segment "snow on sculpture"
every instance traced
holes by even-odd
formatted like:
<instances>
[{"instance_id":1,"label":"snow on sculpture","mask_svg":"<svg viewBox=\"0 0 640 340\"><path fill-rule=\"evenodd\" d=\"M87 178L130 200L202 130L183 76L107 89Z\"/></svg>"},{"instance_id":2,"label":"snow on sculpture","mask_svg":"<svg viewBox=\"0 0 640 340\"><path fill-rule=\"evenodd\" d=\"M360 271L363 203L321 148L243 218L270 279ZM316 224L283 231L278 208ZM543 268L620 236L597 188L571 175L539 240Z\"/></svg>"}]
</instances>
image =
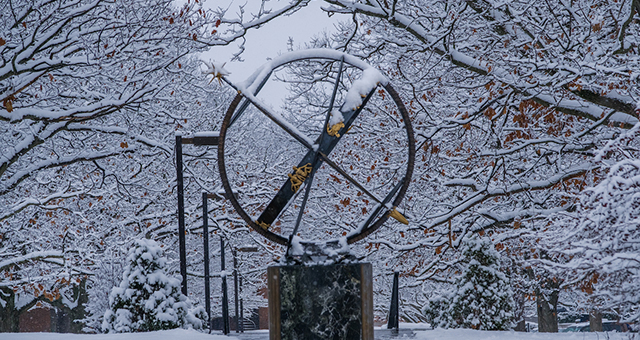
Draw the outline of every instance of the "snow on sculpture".
<instances>
[{"instance_id":1,"label":"snow on sculpture","mask_svg":"<svg viewBox=\"0 0 640 340\"><path fill-rule=\"evenodd\" d=\"M221 85L221 79L226 76L230 75L230 72L223 68L226 64L227 63L222 63L222 64L211 61L209 63L205 62L205 64L208 68L207 70L203 71L203 74L211 74L213 77L210 82L211 83L214 79L218 79L218 81Z\"/></svg>"},{"instance_id":2,"label":"snow on sculpture","mask_svg":"<svg viewBox=\"0 0 640 340\"><path fill-rule=\"evenodd\" d=\"M297 244L306 244L315 239L324 241L312 247L317 251L334 254L336 249L345 249L340 244L349 244L362 239L376 230L390 217L406 224L407 220L398 209L411 179L415 150L415 144L409 115L398 95L382 73L356 57L335 50L323 49L312 49L292 52L276 57L258 69L245 82L233 83L228 80L223 65L209 63L205 72L233 87L238 93L228 110L221 127L218 151L219 170L223 185L235 210L249 226L268 239L291 248L294 237L305 234ZM291 84L305 84L309 86L308 96L289 95L284 105L302 105L297 115L292 116L290 112L280 113L260 92L270 78L285 79ZM263 167L269 169L281 163L287 167L266 171L276 174L276 179L265 179L270 187L257 189L256 178L238 179L253 175L240 173L239 164L248 164L255 159L265 159ZM254 135L268 131L255 142L265 149L249 156L252 147L247 139L236 137L238 130L255 123ZM353 218L337 218L335 223L324 225L329 218L318 216L321 211L338 210L341 204ZM293 64L311 68L303 74L293 74L290 68ZM329 180L343 185L328 192L325 184ZM372 147L352 147L369 142L370 136L378 135ZM363 162L352 162L351 157L359 158L362 152L368 153ZM341 228L339 232L326 230L326 235L319 236L319 229ZM399 144L404 148L400 153L390 153ZM243 150L239 155L228 151L239 147ZM394 128L380 129L381 125ZM378 162L388 164L379 167ZM241 195L230 195L234 191ZM264 193L275 192L275 196ZM334 250L322 251L328 247Z\"/></svg>"}]
</instances>

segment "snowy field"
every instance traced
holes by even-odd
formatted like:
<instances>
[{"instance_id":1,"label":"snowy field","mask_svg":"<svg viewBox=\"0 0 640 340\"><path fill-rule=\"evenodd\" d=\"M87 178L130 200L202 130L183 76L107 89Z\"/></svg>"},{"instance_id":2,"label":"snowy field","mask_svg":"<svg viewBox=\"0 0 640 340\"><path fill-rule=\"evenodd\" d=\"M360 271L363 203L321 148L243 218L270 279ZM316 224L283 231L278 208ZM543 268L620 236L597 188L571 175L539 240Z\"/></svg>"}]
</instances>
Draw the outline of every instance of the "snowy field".
<instances>
[{"instance_id":1,"label":"snowy field","mask_svg":"<svg viewBox=\"0 0 640 340\"><path fill-rule=\"evenodd\" d=\"M612 340L640 340L637 333L617 333L613 332L601 333L596 332L592 333L579 332L561 333L542 333L532 332L528 333L507 331L480 331L465 329L446 330L442 329L423 331L416 332L415 340L421 340L603 340L607 339Z\"/></svg>"},{"instance_id":2,"label":"snowy field","mask_svg":"<svg viewBox=\"0 0 640 340\"><path fill-rule=\"evenodd\" d=\"M638 333L616 333L612 332L604 333L526 333L506 331L479 331L464 329L447 330L437 329L436 330L416 331L415 337L401 336L396 339L435 340L606 340L640 340ZM207 334L191 330L175 329L175 330L141 333L84 335L51 333L1 333L0 338L4 340L174 340L178 339L199 340L229 340L233 339L244 340L268 340L268 332L264 331L256 332L248 332L237 338L233 333L229 336ZM379 339L395 339L386 335Z\"/></svg>"},{"instance_id":3,"label":"snowy field","mask_svg":"<svg viewBox=\"0 0 640 340\"><path fill-rule=\"evenodd\" d=\"M0 339L5 340L176 340L180 339L197 340L226 340L235 339L234 337L219 335L213 335L192 330L178 329L172 330L141 333L100 334L73 334L51 333L0 333Z\"/></svg>"}]
</instances>

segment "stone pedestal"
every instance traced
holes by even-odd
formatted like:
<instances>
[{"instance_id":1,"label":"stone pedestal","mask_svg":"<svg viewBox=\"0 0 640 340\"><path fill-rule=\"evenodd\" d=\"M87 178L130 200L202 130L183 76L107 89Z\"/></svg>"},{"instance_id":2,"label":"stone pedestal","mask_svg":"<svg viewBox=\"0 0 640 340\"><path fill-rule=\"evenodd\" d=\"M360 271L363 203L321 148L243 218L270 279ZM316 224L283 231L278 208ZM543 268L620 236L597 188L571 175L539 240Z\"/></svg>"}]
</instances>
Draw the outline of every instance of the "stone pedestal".
<instances>
[{"instance_id":1,"label":"stone pedestal","mask_svg":"<svg viewBox=\"0 0 640 340\"><path fill-rule=\"evenodd\" d=\"M351 264L315 265L310 266L300 265L275 266L268 268L269 310L269 318L270 340L336 340L340 339L357 340L373 340L373 312L372 267L370 263L357 263Z\"/></svg>"}]
</instances>

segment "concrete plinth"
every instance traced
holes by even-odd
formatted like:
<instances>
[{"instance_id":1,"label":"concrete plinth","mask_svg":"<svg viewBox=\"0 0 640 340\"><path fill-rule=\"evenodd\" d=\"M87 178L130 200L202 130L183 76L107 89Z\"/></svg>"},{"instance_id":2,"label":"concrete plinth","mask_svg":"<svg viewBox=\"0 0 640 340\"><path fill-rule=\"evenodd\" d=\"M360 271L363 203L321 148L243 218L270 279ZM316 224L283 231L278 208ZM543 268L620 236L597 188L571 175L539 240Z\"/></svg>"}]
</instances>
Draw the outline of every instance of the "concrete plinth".
<instances>
[{"instance_id":1,"label":"concrete plinth","mask_svg":"<svg viewBox=\"0 0 640 340\"><path fill-rule=\"evenodd\" d=\"M373 340L373 312L372 267L370 263L319 265L308 266L298 265L268 267L269 311L270 340L327 340L350 339Z\"/></svg>"}]
</instances>

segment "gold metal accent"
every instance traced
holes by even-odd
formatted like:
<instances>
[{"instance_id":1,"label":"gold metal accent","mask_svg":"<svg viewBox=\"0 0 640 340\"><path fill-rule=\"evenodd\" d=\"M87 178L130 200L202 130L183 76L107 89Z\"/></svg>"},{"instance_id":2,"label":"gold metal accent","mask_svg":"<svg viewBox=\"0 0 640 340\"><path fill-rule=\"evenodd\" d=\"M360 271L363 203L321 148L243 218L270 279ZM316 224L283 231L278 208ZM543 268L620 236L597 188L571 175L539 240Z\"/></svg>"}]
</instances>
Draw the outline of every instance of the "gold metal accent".
<instances>
[{"instance_id":1,"label":"gold metal accent","mask_svg":"<svg viewBox=\"0 0 640 340\"><path fill-rule=\"evenodd\" d=\"M213 79L217 79L220 85L222 85L222 78L230 73L223 69L226 64L226 63L227 62L223 63L219 70L217 70L215 64L211 63L211 72L207 73L210 74L214 77L210 80L209 84L215 80Z\"/></svg>"},{"instance_id":2,"label":"gold metal accent","mask_svg":"<svg viewBox=\"0 0 640 340\"><path fill-rule=\"evenodd\" d=\"M340 137L340 135L338 132L345 126L343 122L340 122L336 124L330 127L331 126L327 125L327 133L331 136L336 137Z\"/></svg>"},{"instance_id":3,"label":"gold metal accent","mask_svg":"<svg viewBox=\"0 0 640 340\"><path fill-rule=\"evenodd\" d=\"M210 85L216 78L218 81L220 86L222 86L222 79L224 76L225 75L221 73L213 74L215 73L211 73L213 76L209 83ZM239 93L240 93L239 89L238 92Z\"/></svg>"},{"instance_id":4,"label":"gold metal accent","mask_svg":"<svg viewBox=\"0 0 640 340\"><path fill-rule=\"evenodd\" d=\"M271 227L271 225L261 221L256 221L255 223L259 225L262 229L267 230Z\"/></svg>"},{"instance_id":5,"label":"gold metal accent","mask_svg":"<svg viewBox=\"0 0 640 340\"><path fill-rule=\"evenodd\" d=\"M294 193L298 190L306 178L312 171L311 163L307 163L306 165L299 167L293 167L294 173L292 174L288 174L289 179L290 177L292 189Z\"/></svg>"},{"instance_id":6,"label":"gold metal accent","mask_svg":"<svg viewBox=\"0 0 640 340\"><path fill-rule=\"evenodd\" d=\"M407 225L409 224L408 220L400 213L397 211L395 207L389 212L389 217L391 217L395 219L399 222L404 224Z\"/></svg>"}]
</instances>

